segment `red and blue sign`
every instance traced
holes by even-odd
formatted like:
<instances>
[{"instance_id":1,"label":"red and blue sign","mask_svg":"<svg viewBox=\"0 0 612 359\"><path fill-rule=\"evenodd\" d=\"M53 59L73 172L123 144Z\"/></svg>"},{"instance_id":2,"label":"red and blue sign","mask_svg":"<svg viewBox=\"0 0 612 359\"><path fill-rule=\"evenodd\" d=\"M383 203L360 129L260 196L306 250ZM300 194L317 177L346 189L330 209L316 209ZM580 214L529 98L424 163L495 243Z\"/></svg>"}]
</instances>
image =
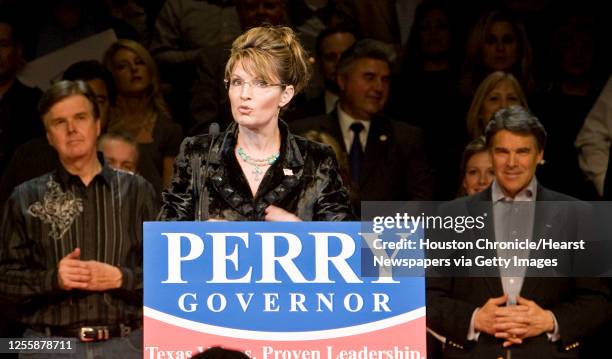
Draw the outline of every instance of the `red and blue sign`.
<instances>
[{"instance_id":1,"label":"red and blue sign","mask_svg":"<svg viewBox=\"0 0 612 359\"><path fill-rule=\"evenodd\" d=\"M209 347L218 345L244 351L251 357L259 359L320 358L330 359L343 358L367 359L382 358L425 359L425 283L423 277L361 276L362 250L368 247L360 233L362 229L360 222L311 222L289 223L234 222L150 222L144 225L144 358L187 358Z\"/></svg>"}]
</instances>

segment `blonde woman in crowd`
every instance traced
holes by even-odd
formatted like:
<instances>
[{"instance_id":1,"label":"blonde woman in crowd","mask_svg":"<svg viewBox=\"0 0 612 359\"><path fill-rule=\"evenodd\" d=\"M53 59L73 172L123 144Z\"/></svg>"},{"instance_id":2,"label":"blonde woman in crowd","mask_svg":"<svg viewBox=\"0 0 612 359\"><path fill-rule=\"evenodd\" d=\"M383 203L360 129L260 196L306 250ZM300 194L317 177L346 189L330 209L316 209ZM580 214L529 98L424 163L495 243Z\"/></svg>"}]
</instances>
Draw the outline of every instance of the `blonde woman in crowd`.
<instances>
[{"instance_id":1,"label":"blonde woman in crowd","mask_svg":"<svg viewBox=\"0 0 612 359\"><path fill-rule=\"evenodd\" d=\"M180 126L171 120L170 114L161 92L158 72L155 62L147 50L136 41L121 39L114 43L107 51L104 57L104 63L112 73L117 92L116 100L111 105L108 128L108 132L123 132L131 136L139 145L140 158L139 171L143 176L151 182L158 191L169 184L172 177L174 159L179 150L182 134Z\"/></svg>"},{"instance_id":2,"label":"blonde woman in crowd","mask_svg":"<svg viewBox=\"0 0 612 359\"><path fill-rule=\"evenodd\" d=\"M496 10L482 16L473 28L468 38L466 46L466 55L462 70L460 89L465 96L472 96L480 82L489 74L496 71L502 71L511 73L516 77L523 88L529 93L534 90L533 66L532 51L525 29L522 23L507 12Z\"/></svg>"},{"instance_id":3,"label":"blonde woman in crowd","mask_svg":"<svg viewBox=\"0 0 612 359\"><path fill-rule=\"evenodd\" d=\"M485 134L484 130L495 112L502 108L507 108L513 105L519 105L528 110L527 100L520 84L512 74L500 71L496 71L487 76L478 87L471 103L466 119L467 132L472 140Z\"/></svg>"}]
</instances>

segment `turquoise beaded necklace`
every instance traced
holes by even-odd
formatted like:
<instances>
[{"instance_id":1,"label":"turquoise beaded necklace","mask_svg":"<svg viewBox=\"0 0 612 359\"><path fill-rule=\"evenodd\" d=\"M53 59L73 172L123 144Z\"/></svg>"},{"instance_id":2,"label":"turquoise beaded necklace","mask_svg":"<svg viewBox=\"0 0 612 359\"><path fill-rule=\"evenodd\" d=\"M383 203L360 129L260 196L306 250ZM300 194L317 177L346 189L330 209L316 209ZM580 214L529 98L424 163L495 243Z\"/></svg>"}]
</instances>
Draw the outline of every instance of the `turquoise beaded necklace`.
<instances>
[{"instance_id":1,"label":"turquoise beaded necklace","mask_svg":"<svg viewBox=\"0 0 612 359\"><path fill-rule=\"evenodd\" d=\"M262 167L267 166L274 164L279 157L279 152L268 157L261 159L254 158L250 156L244 151L242 147L237 148L237 153L241 160L253 166L254 168L252 172L254 176L254 181L259 182L262 177L264 172Z\"/></svg>"}]
</instances>

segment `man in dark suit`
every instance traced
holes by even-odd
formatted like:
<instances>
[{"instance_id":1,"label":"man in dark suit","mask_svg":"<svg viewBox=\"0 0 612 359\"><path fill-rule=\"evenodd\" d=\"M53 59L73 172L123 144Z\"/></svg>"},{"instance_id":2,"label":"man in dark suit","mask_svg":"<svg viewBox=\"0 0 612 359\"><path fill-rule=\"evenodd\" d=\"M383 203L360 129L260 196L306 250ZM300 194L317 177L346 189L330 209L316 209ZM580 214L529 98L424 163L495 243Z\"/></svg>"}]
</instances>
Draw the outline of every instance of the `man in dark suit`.
<instances>
[{"instance_id":1,"label":"man in dark suit","mask_svg":"<svg viewBox=\"0 0 612 359\"><path fill-rule=\"evenodd\" d=\"M337 79L339 91L339 100L335 109L331 114L302 120L291 123L292 130L299 134L306 134L310 131L327 134L334 138L341 152L336 154L340 159L348 158L351 187L353 194L353 203L356 213L360 213L360 201L387 201L428 200L432 198L433 181L425 153L420 130L404 123L393 120L381 114L388 98L389 88L390 67L392 56L387 46L377 41L365 39L358 42L343 53L337 67Z\"/></svg>"},{"instance_id":2,"label":"man in dark suit","mask_svg":"<svg viewBox=\"0 0 612 359\"><path fill-rule=\"evenodd\" d=\"M446 338L444 358L577 358L581 340L600 326L607 314L606 290L599 278L572 278L566 277L544 278L531 276L528 268L520 272L520 268L507 269L500 267L494 269L497 277L427 278L427 319L429 328ZM486 141L491 153L496 178L490 188L473 196L462 198L446 204L443 211L457 215L482 215L484 209L488 214L483 232L471 232L466 239L488 238L494 242L511 241L515 238L549 238L556 241L571 238L580 239L580 223L585 221L583 204L570 197L547 189L537 184L534 171L543 158L546 133L539 121L520 106L497 111L486 130ZM521 255L528 258L537 258L541 253L529 250ZM543 201L564 201L552 205ZM496 255L503 256L499 249Z\"/></svg>"}]
</instances>

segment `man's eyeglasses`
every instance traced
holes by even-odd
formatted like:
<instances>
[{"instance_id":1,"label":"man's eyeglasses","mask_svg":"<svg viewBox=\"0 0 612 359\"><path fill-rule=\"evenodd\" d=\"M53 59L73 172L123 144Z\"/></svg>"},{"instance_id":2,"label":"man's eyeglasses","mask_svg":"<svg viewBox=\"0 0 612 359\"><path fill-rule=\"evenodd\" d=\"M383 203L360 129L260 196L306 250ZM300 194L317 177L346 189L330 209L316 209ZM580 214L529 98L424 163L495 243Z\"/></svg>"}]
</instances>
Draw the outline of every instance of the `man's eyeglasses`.
<instances>
[{"instance_id":1,"label":"man's eyeglasses","mask_svg":"<svg viewBox=\"0 0 612 359\"><path fill-rule=\"evenodd\" d=\"M276 86L284 87L287 85L281 83L275 84L270 84L263 80L259 79L254 79L250 81L246 81L242 79L238 78L234 78L230 79L225 79L224 81L226 89L238 88L242 88L247 83L251 88L263 90L272 87L278 87Z\"/></svg>"}]
</instances>

